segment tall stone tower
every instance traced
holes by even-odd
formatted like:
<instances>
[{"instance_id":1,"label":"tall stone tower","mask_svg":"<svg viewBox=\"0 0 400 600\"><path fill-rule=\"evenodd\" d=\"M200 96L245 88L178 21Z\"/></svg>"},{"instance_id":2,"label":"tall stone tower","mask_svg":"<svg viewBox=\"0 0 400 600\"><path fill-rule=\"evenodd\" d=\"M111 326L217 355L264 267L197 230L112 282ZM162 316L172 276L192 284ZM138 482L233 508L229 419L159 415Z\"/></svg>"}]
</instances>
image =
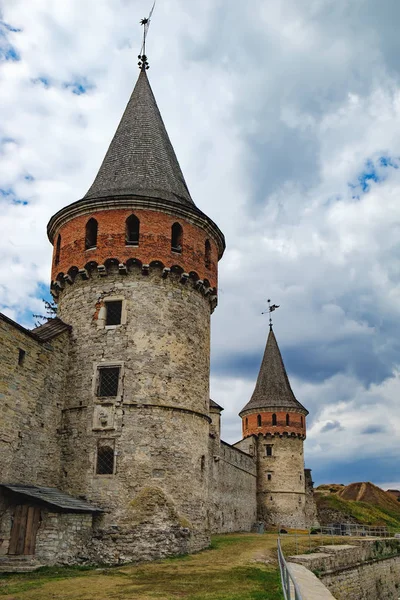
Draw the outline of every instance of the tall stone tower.
<instances>
[{"instance_id":1,"label":"tall stone tower","mask_svg":"<svg viewBox=\"0 0 400 600\"><path fill-rule=\"evenodd\" d=\"M96 503L104 509L94 541L102 557L113 562L146 556L152 558L170 553L198 550L208 545L208 474L210 315L217 303L217 267L225 247L224 236L214 222L196 207L191 197L163 122L143 66L134 90L94 182L84 198L58 211L49 222L48 235L53 246L52 289L58 303L58 316L72 328L72 347L61 434L63 472L60 483L62 489Z\"/></svg>"},{"instance_id":2,"label":"tall stone tower","mask_svg":"<svg viewBox=\"0 0 400 600\"><path fill-rule=\"evenodd\" d=\"M254 439L257 462L257 501L258 519L270 524L301 528L306 526L306 492L304 466L303 442L306 437L306 417L309 413L296 399L291 388L278 345L271 325L261 366L253 395L241 412L243 438Z\"/></svg>"}]
</instances>

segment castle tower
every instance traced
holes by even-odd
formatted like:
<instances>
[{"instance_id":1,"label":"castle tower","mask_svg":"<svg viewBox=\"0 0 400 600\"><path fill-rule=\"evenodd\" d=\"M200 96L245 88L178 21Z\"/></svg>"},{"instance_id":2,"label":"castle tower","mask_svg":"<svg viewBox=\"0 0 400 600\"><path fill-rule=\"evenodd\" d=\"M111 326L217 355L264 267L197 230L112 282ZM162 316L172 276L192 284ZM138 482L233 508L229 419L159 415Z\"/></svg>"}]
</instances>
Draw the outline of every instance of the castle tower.
<instances>
[{"instance_id":1,"label":"castle tower","mask_svg":"<svg viewBox=\"0 0 400 600\"><path fill-rule=\"evenodd\" d=\"M97 559L113 562L197 550L208 545L208 474L210 315L217 303L217 266L225 247L224 236L212 220L196 207L191 197L153 95L144 66L116 132L93 184L84 198L60 210L48 223L48 236L54 247L52 270L52 289L58 303L58 316L72 328L72 347L61 431L62 463L61 488L73 494L83 496L105 509L96 536Z\"/></svg>"},{"instance_id":2,"label":"castle tower","mask_svg":"<svg viewBox=\"0 0 400 600\"><path fill-rule=\"evenodd\" d=\"M291 388L278 345L271 325L263 358L254 392L250 400L241 411L243 439L254 437L257 460L257 507L259 519L269 524L303 528L306 524L305 511L306 501L303 443L306 437L306 417L309 413L296 399Z\"/></svg>"}]
</instances>

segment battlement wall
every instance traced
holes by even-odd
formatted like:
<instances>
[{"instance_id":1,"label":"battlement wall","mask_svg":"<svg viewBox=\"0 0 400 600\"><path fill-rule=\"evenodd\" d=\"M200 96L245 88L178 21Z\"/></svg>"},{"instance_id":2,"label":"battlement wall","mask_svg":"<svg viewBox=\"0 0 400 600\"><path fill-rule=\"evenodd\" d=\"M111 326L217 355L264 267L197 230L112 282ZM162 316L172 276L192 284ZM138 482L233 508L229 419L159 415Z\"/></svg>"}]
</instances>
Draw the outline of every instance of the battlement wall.
<instances>
[{"instance_id":1,"label":"battlement wall","mask_svg":"<svg viewBox=\"0 0 400 600\"><path fill-rule=\"evenodd\" d=\"M43 343L32 333L1 314L0 319L0 362L1 366L0 389L0 407L2 416L0 422L0 481L41 485L57 486L59 481L60 462L57 431L60 423L64 387L67 370L69 339L69 332L64 332L49 342Z\"/></svg>"},{"instance_id":2,"label":"battlement wall","mask_svg":"<svg viewBox=\"0 0 400 600\"><path fill-rule=\"evenodd\" d=\"M222 441L212 443L210 450L210 527L212 533L224 533L240 531L250 531L256 520L256 464L253 457Z\"/></svg>"}]
</instances>

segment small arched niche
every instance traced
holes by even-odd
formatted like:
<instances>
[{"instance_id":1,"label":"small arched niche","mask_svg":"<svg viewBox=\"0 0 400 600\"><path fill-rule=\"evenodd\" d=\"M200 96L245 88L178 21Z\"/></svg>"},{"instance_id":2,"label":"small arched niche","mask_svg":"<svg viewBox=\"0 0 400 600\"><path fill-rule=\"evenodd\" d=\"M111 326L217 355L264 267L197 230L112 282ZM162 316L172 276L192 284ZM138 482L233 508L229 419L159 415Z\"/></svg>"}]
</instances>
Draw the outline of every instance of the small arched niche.
<instances>
[{"instance_id":1,"label":"small arched niche","mask_svg":"<svg viewBox=\"0 0 400 600\"><path fill-rule=\"evenodd\" d=\"M288 414L286 414L286 426L289 426L290 424L290 415Z\"/></svg>"},{"instance_id":2,"label":"small arched niche","mask_svg":"<svg viewBox=\"0 0 400 600\"><path fill-rule=\"evenodd\" d=\"M209 239L206 239L205 244L205 267L208 269L210 269L211 265L211 245Z\"/></svg>"},{"instance_id":3,"label":"small arched niche","mask_svg":"<svg viewBox=\"0 0 400 600\"><path fill-rule=\"evenodd\" d=\"M277 425L277 417L275 413L272 416L272 425L275 426Z\"/></svg>"},{"instance_id":4,"label":"small arched niche","mask_svg":"<svg viewBox=\"0 0 400 600\"><path fill-rule=\"evenodd\" d=\"M258 414L257 417L257 426L260 427L261 427L262 423L262 419L260 414Z\"/></svg>"},{"instance_id":5,"label":"small arched niche","mask_svg":"<svg viewBox=\"0 0 400 600\"><path fill-rule=\"evenodd\" d=\"M61 243L61 235L59 234L57 238L55 256L55 265L58 265L60 261Z\"/></svg>"},{"instance_id":6,"label":"small arched niche","mask_svg":"<svg viewBox=\"0 0 400 600\"><path fill-rule=\"evenodd\" d=\"M85 250L91 249L97 247L97 242L98 224L96 219L92 218L86 223L85 236Z\"/></svg>"},{"instance_id":7,"label":"small arched niche","mask_svg":"<svg viewBox=\"0 0 400 600\"><path fill-rule=\"evenodd\" d=\"M171 232L171 249L172 251L181 253L182 251L183 239L183 230L180 224L176 222L172 225Z\"/></svg>"},{"instance_id":8,"label":"small arched niche","mask_svg":"<svg viewBox=\"0 0 400 600\"><path fill-rule=\"evenodd\" d=\"M139 244L140 224L140 220L135 216L137 215L131 214L126 220L126 245L138 246Z\"/></svg>"}]
</instances>

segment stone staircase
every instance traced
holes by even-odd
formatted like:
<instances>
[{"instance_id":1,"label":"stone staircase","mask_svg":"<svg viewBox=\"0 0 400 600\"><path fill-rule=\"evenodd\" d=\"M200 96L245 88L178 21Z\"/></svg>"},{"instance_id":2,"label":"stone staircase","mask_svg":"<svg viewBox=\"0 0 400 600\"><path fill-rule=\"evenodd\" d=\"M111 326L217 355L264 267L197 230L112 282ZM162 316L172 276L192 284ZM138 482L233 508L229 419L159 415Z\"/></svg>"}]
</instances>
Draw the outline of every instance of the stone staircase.
<instances>
[{"instance_id":1,"label":"stone staircase","mask_svg":"<svg viewBox=\"0 0 400 600\"><path fill-rule=\"evenodd\" d=\"M44 565L38 563L34 556L28 555L8 555L6 556L0 556L0 573L19 573L30 572L34 571Z\"/></svg>"}]
</instances>

